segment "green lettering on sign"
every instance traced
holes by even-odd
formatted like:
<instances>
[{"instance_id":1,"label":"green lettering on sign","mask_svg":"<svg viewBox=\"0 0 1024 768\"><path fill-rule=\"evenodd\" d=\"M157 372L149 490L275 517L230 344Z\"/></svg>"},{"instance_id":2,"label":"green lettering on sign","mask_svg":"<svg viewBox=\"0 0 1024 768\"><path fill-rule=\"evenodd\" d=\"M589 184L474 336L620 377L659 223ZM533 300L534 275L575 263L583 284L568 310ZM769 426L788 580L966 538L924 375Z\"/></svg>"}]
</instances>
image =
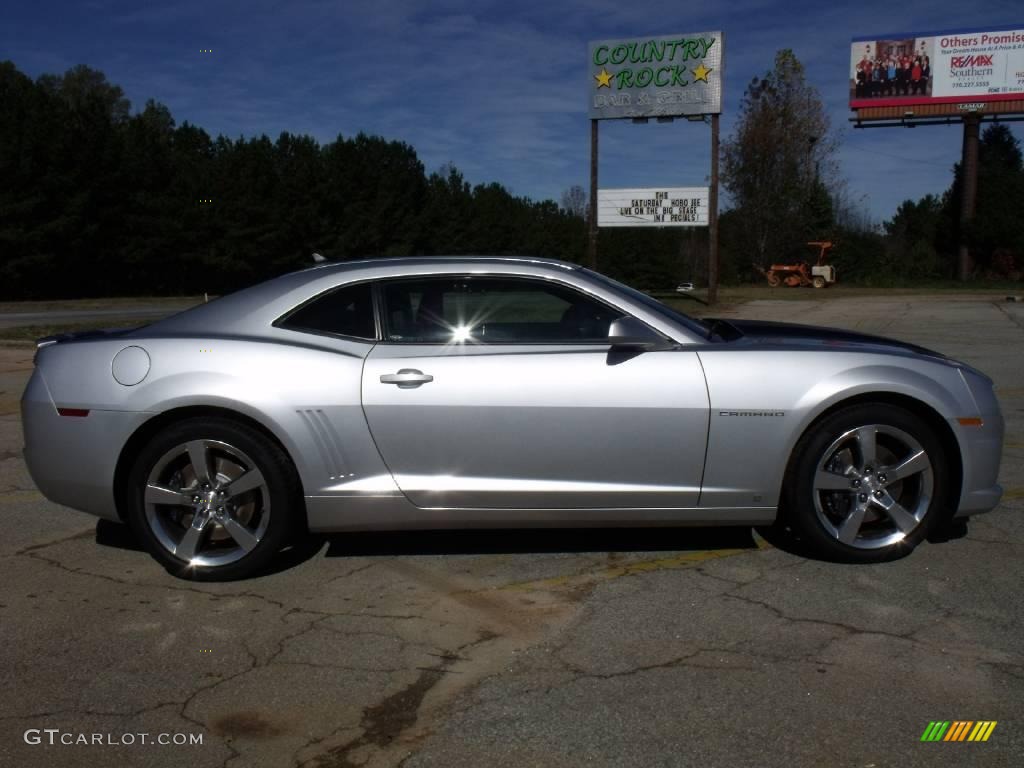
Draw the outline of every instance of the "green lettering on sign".
<instances>
[{"instance_id":1,"label":"green lettering on sign","mask_svg":"<svg viewBox=\"0 0 1024 768\"><path fill-rule=\"evenodd\" d=\"M591 42L588 49L590 58L589 98L591 119L612 119L653 115L691 115L720 113L721 108L721 78L725 41L718 31L713 32L613 39ZM669 221L669 212L665 212L665 220Z\"/></svg>"}]
</instances>

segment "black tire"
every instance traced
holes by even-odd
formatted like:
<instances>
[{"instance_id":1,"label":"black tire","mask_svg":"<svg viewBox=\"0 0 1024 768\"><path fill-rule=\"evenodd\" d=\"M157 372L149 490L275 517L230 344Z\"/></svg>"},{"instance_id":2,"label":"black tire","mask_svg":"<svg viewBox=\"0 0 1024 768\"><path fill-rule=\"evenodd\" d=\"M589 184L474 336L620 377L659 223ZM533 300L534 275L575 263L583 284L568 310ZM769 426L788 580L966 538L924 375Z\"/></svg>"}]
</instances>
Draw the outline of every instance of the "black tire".
<instances>
[{"instance_id":1,"label":"black tire","mask_svg":"<svg viewBox=\"0 0 1024 768\"><path fill-rule=\"evenodd\" d=\"M841 409L817 422L801 437L790 460L784 481L780 514L782 524L789 527L808 553L831 561L868 563L889 561L909 554L930 532L944 524L948 515L948 461L936 432L925 420L908 410L888 404L863 403ZM875 457L865 460L860 451L873 448Z\"/></svg>"},{"instance_id":2,"label":"black tire","mask_svg":"<svg viewBox=\"0 0 1024 768\"><path fill-rule=\"evenodd\" d=\"M264 570L300 527L302 498L300 481L290 459L280 446L249 425L221 417L185 419L160 431L140 452L129 475L127 521L142 544L171 574L184 579L206 581L227 581L250 577ZM203 490L190 448L196 445L206 467L207 490ZM231 485L232 479L238 481L245 474L250 482L236 484L237 495ZM242 491L242 485L255 483L257 477L261 485ZM182 551L193 551L192 558L183 556ZM174 493L163 496L161 489ZM185 534L192 539L185 545Z\"/></svg>"}]
</instances>

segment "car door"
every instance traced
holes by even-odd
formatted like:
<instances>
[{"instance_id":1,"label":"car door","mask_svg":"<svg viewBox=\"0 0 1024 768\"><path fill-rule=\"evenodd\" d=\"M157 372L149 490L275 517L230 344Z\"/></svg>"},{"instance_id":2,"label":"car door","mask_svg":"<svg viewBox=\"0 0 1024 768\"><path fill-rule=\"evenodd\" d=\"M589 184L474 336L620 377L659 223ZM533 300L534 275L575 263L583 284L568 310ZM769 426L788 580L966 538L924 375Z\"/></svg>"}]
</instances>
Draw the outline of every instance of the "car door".
<instances>
[{"instance_id":1,"label":"car door","mask_svg":"<svg viewBox=\"0 0 1024 768\"><path fill-rule=\"evenodd\" d=\"M708 395L696 353L678 349L619 354L607 342L609 324L624 313L571 287L547 279L470 276L433 276L382 282L377 291L383 318L383 339L365 359L362 386L363 406L373 439L399 487L414 504L423 507L544 509L591 508L695 507L698 502L708 428Z\"/></svg>"}]
</instances>

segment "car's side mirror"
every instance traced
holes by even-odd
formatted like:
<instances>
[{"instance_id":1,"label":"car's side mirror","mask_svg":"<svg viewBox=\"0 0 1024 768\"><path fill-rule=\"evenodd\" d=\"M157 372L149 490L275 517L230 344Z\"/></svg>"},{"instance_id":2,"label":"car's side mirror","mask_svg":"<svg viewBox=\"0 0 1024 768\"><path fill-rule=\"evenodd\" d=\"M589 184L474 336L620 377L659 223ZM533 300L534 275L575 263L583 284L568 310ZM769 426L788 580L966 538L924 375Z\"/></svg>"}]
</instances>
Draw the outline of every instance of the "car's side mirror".
<instances>
[{"instance_id":1,"label":"car's side mirror","mask_svg":"<svg viewBox=\"0 0 1024 768\"><path fill-rule=\"evenodd\" d=\"M666 340L659 334L642 322L632 317L626 316L615 320L610 324L608 334L608 342L615 346L654 347L664 345Z\"/></svg>"}]
</instances>

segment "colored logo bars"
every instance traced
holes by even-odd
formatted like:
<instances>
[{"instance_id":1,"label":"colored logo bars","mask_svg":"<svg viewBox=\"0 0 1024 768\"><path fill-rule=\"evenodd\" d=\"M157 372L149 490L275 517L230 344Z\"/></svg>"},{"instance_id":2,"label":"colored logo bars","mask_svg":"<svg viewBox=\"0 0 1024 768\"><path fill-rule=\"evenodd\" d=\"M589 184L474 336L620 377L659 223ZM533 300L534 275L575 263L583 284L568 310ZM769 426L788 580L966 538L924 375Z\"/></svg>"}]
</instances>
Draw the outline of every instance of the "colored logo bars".
<instances>
[{"instance_id":1,"label":"colored logo bars","mask_svg":"<svg viewBox=\"0 0 1024 768\"><path fill-rule=\"evenodd\" d=\"M921 742L935 742L939 741L956 742L970 741L975 742L988 741L998 721L931 721L920 738Z\"/></svg>"}]
</instances>

